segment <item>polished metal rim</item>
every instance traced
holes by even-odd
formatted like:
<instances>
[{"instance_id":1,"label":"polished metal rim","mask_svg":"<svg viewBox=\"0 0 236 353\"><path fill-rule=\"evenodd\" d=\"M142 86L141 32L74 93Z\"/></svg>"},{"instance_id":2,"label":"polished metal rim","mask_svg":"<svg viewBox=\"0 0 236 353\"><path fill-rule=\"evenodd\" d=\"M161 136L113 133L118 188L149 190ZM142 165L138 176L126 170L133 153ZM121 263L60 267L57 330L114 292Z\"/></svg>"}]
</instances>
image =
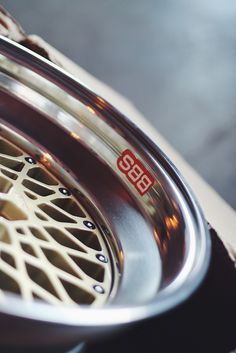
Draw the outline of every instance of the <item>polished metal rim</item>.
<instances>
[{"instance_id":1,"label":"polished metal rim","mask_svg":"<svg viewBox=\"0 0 236 353\"><path fill-rule=\"evenodd\" d=\"M101 309L84 307L76 308L61 306L57 308L40 303L25 304L19 305L19 298L9 295L4 304L0 303L1 312L25 318L77 327L94 327L127 323L160 314L182 302L195 290L202 280L208 267L210 252L210 246L207 226L197 202L180 174L159 148L137 127L108 103L58 67L28 50L4 38L0 38L0 83L2 100L6 103L1 106L2 132L13 127L18 135L22 134L22 143L27 148L29 141L35 144L37 151L41 149L42 153L50 153L52 160L61 165L90 202L96 212L95 218L98 225L105 230L108 246L116 259L121 278L116 295L112 296L110 302ZM153 176L154 184L143 196L117 167L117 161L127 149L135 157L147 174ZM52 130L57 140L53 144L50 135ZM83 170L78 171L77 163L84 166ZM15 116L21 114L21 120Z\"/></svg>"}]
</instances>

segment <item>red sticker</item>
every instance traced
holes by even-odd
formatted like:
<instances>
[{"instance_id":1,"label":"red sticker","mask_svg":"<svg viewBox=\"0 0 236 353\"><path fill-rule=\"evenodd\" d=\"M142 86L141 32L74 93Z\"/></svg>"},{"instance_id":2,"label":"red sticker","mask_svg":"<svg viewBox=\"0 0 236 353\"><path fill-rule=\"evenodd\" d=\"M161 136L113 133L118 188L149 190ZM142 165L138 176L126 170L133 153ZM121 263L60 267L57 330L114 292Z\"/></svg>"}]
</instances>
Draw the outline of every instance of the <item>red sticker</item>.
<instances>
[{"instance_id":1,"label":"red sticker","mask_svg":"<svg viewBox=\"0 0 236 353\"><path fill-rule=\"evenodd\" d=\"M152 187L154 183L154 179L144 166L141 161L136 158L132 152L128 149L126 149L117 160L117 165L120 171L125 174L127 178L134 186L141 196L142 196L149 191L148 190Z\"/></svg>"}]
</instances>

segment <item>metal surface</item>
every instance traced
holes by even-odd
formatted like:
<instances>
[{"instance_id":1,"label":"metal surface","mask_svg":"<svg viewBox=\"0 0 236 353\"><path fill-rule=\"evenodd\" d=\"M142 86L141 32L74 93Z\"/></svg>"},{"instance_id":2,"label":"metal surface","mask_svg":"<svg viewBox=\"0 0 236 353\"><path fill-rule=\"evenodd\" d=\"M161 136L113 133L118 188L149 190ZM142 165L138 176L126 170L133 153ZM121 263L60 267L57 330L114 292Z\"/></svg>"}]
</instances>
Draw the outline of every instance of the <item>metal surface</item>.
<instances>
[{"instance_id":1,"label":"metal surface","mask_svg":"<svg viewBox=\"0 0 236 353\"><path fill-rule=\"evenodd\" d=\"M37 303L25 306L23 302L19 307L19 298L9 298L7 303L0 305L1 312L12 315L33 320L35 325L34 335L39 338L48 327L54 332L64 332L56 337L62 340L74 340L83 338L120 324L125 324L159 314L175 306L189 296L200 283L208 267L210 248L207 227L197 203L179 173L164 154L135 126L108 103L54 65L6 39L0 38L1 59L0 64L1 107L0 111L2 127L6 138L8 128L12 127L23 136L22 148L26 150L29 142L35 145L35 156L50 153L53 173L59 164L67 174L68 185L77 192L85 196L85 208L105 234L108 245L117 260L115 267L122 275L116 295L112 292L109 303L102 309L61 307L56 308ZM155 182L152 188L142 197L135 188L117 168L117 160L125 149L130 150L154 178ZM20 142L15 135L16 143Z\"/></svg>"},{"instance_id":2,"label":"metal surface","mask_svg":"<svg viewBox=\"0 0 236 353\"><path fill-rule=\"evenodd\" d=\"M0 138L0 199L0 289L1 296L7 295L6 291L16 293L26 301L31 301L37 298L54 305L63 304L69 305L78 304L84 304L96 306L102 305L109 296L114 279L112 275L112 259L105 244L101 233L87 212L60 180L50 173L50 155L43 155L40 163L6 139Z\"/></svg>"}]
</instances>

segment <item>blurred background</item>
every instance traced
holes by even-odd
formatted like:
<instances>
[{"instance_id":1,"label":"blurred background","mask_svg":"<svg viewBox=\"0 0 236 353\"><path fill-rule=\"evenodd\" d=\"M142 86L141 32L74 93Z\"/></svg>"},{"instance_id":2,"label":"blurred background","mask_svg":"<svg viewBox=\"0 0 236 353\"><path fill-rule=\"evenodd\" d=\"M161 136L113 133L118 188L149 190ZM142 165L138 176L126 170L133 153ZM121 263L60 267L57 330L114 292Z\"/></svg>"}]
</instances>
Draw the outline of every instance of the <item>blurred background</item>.
<instances>
[{"instance_id":1,"label":"blurred background","mask_svg":"<svg viewBox=\"0 0 236 353\"><path fill-rule=\"evenodd\" d=\"M236 0L230 0L144 0L58 0L22 1L4 0L0 3L16 17L28 33L38 34L51 44L98 78L111 86L130 99L145 116L207 181L236 209Z\"/></svg>"}]
</instances>

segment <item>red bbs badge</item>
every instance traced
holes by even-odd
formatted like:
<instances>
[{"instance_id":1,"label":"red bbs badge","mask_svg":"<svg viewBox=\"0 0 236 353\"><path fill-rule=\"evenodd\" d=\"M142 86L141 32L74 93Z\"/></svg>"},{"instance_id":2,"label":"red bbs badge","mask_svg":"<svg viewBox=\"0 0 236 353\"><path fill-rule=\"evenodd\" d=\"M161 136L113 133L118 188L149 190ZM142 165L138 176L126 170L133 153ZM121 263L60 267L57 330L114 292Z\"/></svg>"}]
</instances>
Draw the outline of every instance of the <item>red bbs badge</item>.
<instances>
[{"instance_id":1,"label":"red bbs badge","mask_svg":"<svg viewBox=\"0 0 236 353\"><path fill-rule=\"evenodd\" d=\"M140 160L137 159L132 152L128 149L126 149L117 160L117 165L120 171L125 174L127 178L134 186L141 196L142 196L149 191L148 190L152 187L154 183L154 179L152 175L149 173Z\"/></svg>"}]
</instances>

